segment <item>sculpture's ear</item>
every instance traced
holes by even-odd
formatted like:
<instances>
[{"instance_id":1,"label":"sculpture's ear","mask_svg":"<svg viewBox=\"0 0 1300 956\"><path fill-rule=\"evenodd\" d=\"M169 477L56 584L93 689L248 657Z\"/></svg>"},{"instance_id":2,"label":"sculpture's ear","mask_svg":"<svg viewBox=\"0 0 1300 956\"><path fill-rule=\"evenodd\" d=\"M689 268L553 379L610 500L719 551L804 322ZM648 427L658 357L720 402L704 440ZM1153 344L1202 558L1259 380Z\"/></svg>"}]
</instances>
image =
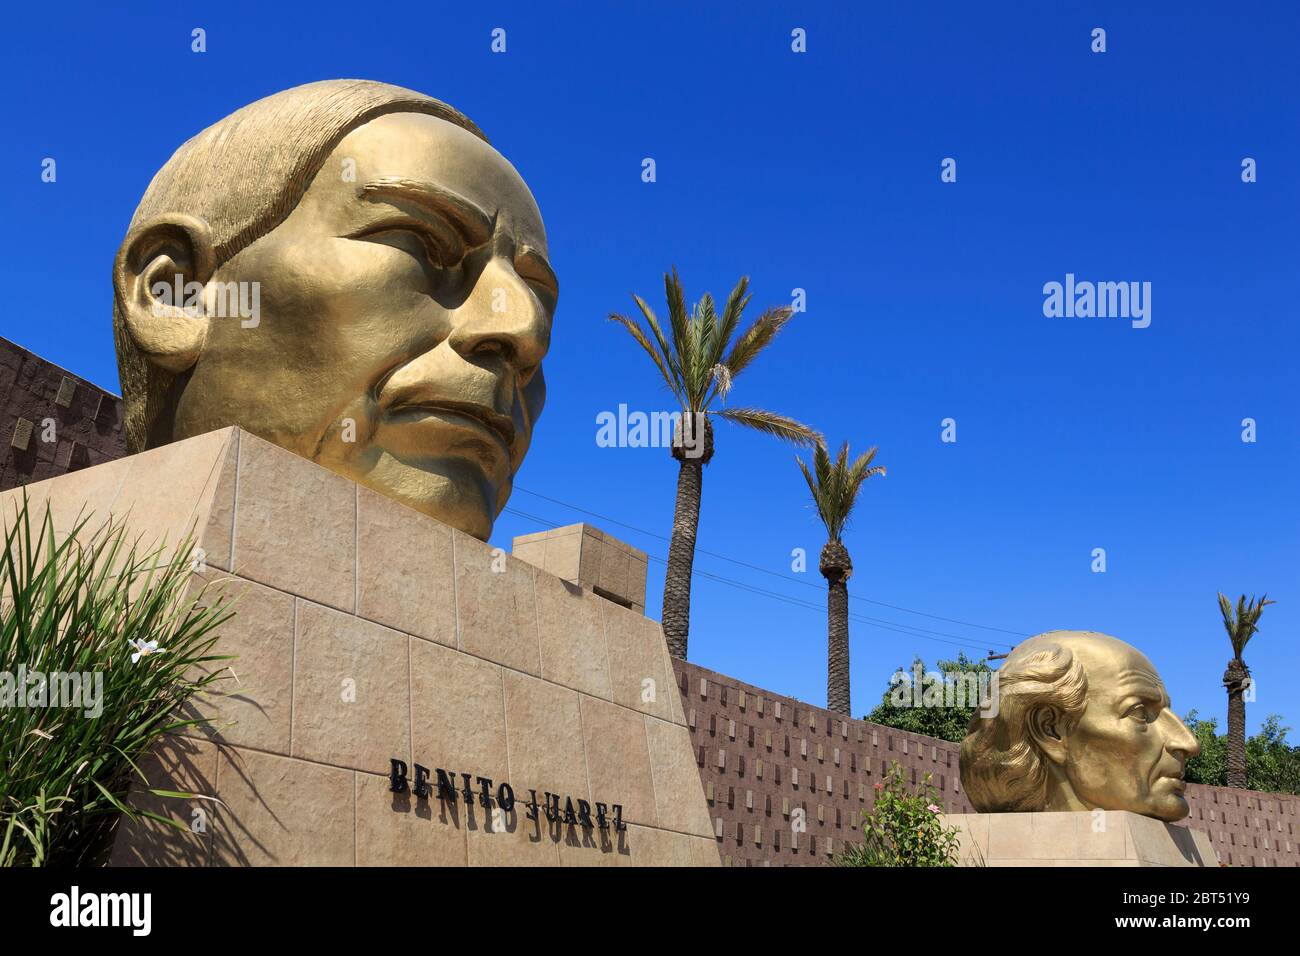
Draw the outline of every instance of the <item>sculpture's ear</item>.
<instances>
[{"instance_id":1,"label":"sculpture's ear","mask_svg":"<svg viewBox=\"0 0 1300 956\"><path fill-rule=\"evenodd\" d=\"M215 255L207 222L184 214L170 214L147 220L131 230L120 247L114 265L114 295L131 341L151 363L176 374L190 368L197 360L207 336L209 321L196 290L206 284L215 270Z\"/></svg>"},{"instance_id":2,"label":"sculpture's ear","mask_svg":"<svg viewBox=\"0 0 1300 956\"><path fill-rule=\"evenodd\" d=\"M1026 723L1026 730L1034 745L1048 760L1058 764L1064 763L1066 754L1066 729L1063 711L1049 704L1042 704L1029 712Z\"/></svg>"}]
</instances>

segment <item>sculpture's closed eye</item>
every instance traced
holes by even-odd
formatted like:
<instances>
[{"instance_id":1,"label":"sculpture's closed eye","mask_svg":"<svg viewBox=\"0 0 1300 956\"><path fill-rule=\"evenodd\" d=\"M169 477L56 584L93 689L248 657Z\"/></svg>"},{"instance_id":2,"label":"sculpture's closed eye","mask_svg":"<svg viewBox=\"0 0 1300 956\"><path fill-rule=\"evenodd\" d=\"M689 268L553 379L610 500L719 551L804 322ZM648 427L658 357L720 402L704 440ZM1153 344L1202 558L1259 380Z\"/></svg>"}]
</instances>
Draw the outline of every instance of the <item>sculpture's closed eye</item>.
<instances>
[{"instance_id":1,"label":"sculpture's closed eye","mask_svg":"<svg viewBox=\"0 0 1300 956\"><path fill-rule=\"evenodd\" d=\"M419 244L422 256L428 263L438 268L450 268L459 264L468 252L466 244L454 229L444 226L440 227L416 221L399 220L379 223L349 237L356 239L379 239L406 236L414 238ZM409 252L409 244L398 242L393 244Z\"/></svg>"}]
</instances>

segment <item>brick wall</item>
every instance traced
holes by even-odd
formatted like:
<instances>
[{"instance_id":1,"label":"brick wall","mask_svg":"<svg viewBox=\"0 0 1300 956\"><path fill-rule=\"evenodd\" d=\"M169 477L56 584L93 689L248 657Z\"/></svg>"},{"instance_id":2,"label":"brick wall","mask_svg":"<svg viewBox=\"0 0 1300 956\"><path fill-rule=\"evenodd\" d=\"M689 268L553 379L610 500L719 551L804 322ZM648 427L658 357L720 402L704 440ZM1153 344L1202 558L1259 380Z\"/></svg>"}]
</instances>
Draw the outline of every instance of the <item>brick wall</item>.
<instances>
[{"instance_id":1,"label":"brick wall","mask_svg":"<svg viewBox=\"0 0 1300 956\"><path fill-rule=\"evenodd\" d=\"M3 442L3 461L0 465L0 491L64 474L124 456L125 451L121 425L120 398L70 373L6 339L0 338L0 438Z\"/></svg>"},{"instance_id":2,"label":"brick wall","mask_svg":"<svg viewBox=\"0 0 1300 956\"><path fill-rule=\"evenodd\" d=\"M687 662L673 662L711 820L724 865L822 865L846 843L858 842L860 814L874 805L874 785L895 760L913 784L929 773L947 813L974 812L960 785L957 744L836 715L827 710L747 684ZM1185 823L1207 832L1223 863L1236 866L1300 866L1300 797L1192 784L1187 789L1191 812ZM793 833L792 812L802 808L806 831Z\"/></svg>"}]
</instances>

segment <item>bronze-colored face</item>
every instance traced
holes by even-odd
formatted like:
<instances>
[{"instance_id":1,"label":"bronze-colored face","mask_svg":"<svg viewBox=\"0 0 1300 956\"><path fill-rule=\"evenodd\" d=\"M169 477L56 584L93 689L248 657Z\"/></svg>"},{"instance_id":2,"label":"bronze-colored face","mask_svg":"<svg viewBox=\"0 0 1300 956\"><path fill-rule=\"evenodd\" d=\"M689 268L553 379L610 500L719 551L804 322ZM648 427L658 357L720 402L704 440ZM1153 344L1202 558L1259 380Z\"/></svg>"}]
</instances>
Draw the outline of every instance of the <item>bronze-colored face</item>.
<instances>
[{"instance_id":1,"label":"bronze-colored face","mask_svg":"<svg viewBox=\"0 0 1300 956\"><path fill-rule=\"evenodd\" d=\"M420 113L393 113L359 126L338 143L289 217L222 265L211 278L216 282L258 283L261 311L255 326L238 318L211 319L197 360L177 402L173 438L179 439L235 424L480 538L487 538L527 450L546 393L540 365L547 351L559 287L548 263L544 226L532 195L514 168L492 147L457 125Z\"/></svg>"},{"instance_id":2,"label":"bronze-colored face","mask_svg":"<svg viewBox=\"0 0 1300 956\"><path fill-rule=\"evenodd\" d=\"M1047 809L1100 808L1129 811L1169 821L1180 820L1189 813L1182 776L1187 759L1200 753L1199 742L1172 710L1166 690L1152 663L1132 646L1114 639L1098 635L1070 644L1087 673L1088 694L1085 712L1067 737L1059 784Z\"/></svg>"}]
</instances>

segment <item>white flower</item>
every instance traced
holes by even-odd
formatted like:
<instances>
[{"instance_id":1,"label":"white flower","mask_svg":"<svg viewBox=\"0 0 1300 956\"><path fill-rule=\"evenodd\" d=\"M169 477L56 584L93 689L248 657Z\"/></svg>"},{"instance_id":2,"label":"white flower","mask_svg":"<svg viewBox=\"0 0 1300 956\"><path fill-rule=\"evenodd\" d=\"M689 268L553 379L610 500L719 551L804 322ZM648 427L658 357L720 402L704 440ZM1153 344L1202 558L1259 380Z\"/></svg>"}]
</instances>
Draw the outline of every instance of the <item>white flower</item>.
<instances>
[{"instance_id":1,"label":"white flower","mask_svg":"<svg viewBox=\"0 0 1300 956\"><path fill-rule=\"evenodd\" d=\"M942 809L938 806L934 804L927 805L927 810L932 813L937 814L941 813Z\"/></svg>"},{"instance_id":2,"label":"white flower","mask_svg":"<svg viewBox=\"0 0 1300 956\"><path fill-rule=\"evenodd\" d=\"M128 639L128 643L136 650L131 656L132 663L137 663L143 657L162 652L156 640L146 641L137 641Z\"/></svg>"}]
</instances>

